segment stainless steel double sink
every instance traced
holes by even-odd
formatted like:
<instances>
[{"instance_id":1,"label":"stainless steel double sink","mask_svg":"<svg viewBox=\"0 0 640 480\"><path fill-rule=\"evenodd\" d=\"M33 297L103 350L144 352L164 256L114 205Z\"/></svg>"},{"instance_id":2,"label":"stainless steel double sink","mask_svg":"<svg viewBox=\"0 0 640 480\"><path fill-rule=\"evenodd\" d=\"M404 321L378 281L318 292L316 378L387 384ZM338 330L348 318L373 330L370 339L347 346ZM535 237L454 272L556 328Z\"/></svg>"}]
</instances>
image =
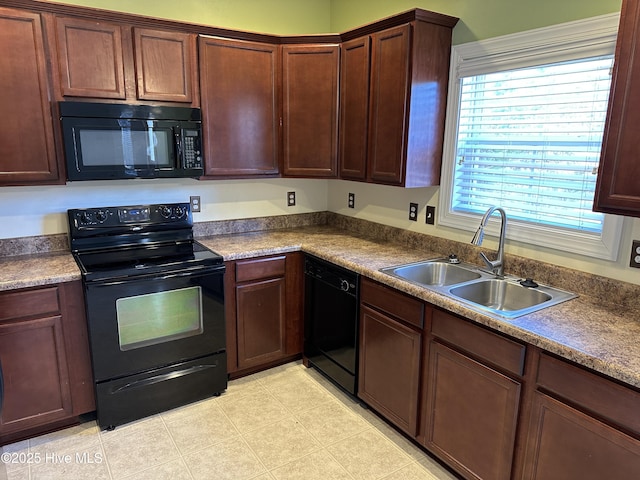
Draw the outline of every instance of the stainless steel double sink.
<instances>
[{"instance_id":1,"label":"stainless steel double sink","mask_svg":"<svg viewBox=\"0 0 640 480\"><path fill-rule=\"evenodd\" d=\"M482 270L477 266L465 263L451 263L446 257L437 259L384 268L379 271L392 276L416 284L454 299L481 313L487 313L510 319L518 317L575 298L576 294L544 285L524 286L522 280L514 276L497 277L491 273Z\"/></svg>"}]
</instances>

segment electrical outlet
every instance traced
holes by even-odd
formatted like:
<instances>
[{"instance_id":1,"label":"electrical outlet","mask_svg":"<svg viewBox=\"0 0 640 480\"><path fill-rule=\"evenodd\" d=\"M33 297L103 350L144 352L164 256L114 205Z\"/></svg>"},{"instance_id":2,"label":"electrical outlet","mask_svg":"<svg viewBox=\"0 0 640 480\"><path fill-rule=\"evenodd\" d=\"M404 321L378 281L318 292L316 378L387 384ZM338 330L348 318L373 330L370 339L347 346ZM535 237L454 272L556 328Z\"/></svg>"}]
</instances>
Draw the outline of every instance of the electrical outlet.
<instances>
[{"instance_id":1,"label":"electrical outlet","mask_svg":"<svg viewBox=\"0 0 640 480\"><path fill-rule=\"evenodd\" d=\"M296 204L296 196L295 191L293 191L287 193L287 206L295 206Z\"/></svg>"},{"instance_id":2,"label":"electrical outlet","mask_svg":"<svg viewBox=\"0 0 640 480\"><path fill-rule=\"evenodd\" d=\"M640 268L640 241L635 239L632 243L632 248L629 267Z\"/></svg>"},{"instance_id":3,"label":"electrical outlet","mask_svg":"<svg viewBox=\"0 0 640 480\"><path fill-rule=\"evenodd\" d=\"M196 213L201 211L201 203L200 196L190 196L190 200L191 212L195 212Z\"/></svg>"},{"instance_id":4,"label":"electrical outlet","mask_svg":"<svg viewBox=\"0 0 640 480\"><path fill-rule=\"evenodd\" d=\"M348 207L351 208L355 208L355 194L353 193L349 193L348 196Z\"/></svg>"},{"instance_id":5,"label":"electrical outlet","mask_svg":"<svg viewBox=\"0 0 640 480\"><path fill-rule=\"evenodd\" d=\"M410 203L409 210L409 220L413 221L417 221L418 215L418 204L416 203Z\"/></svg>"},{"instance_id":6,"label":"electrical outlet","mask_svg":"<svg viewBox=\"0 0 640 480\"><path fill-rule=\"evenodd\" d=\"M435 206L429 206L429 204L426 208L426 224L433 225L435 224Z\"/></svg>"}]
</instances>

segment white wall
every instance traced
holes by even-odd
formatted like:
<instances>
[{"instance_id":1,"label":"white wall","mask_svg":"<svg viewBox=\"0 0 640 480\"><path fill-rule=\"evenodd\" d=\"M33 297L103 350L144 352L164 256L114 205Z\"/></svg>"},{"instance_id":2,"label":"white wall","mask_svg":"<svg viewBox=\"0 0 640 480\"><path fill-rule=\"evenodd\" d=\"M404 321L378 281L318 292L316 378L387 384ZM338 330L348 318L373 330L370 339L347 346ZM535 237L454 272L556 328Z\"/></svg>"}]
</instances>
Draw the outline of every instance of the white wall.
<instances>
[{"instance_id":1,"label":"white wall","mask_svg":"<svg viewBox=\"0 0 640 480\"><path fill-rule=\"evenodd\" d=\"M436 212L436 225L427 225L425 221L427 205L434 205L438 209L439 187L411 189L335 180L330 182L328 187L329 195L328 209L334 212L396 227L462 242L470 242L473 235L473 231L464 231L438 226ZM507 241L506 252L512 254L541 261L633 283L640 284L640 269L629 267L632 239L640 239L640 219L626 218L621 240L619 257L616 262L605 261L539 247L533 247L519 243ZM408 220L409 203L419 203L418 222ZM497 238L487 235L483 246L494 250L497 245ZM347 206L348 192L356 193L356 206L353 210Z\"/></svg>"},{"instance_id":2,"label":"white wall","mask_svg":"<svg viewBox=\"0 0 640 480\"><path fill-rule=\"evenodd\" d=\"M92 207L157 203L188 202L191 195L201 195L202 212L193 215L196 222L304 213L327 210L327 180L287 179L269 179L252 181L238 180L223 180L201 181L189 179L157 179L153 180L137 180L76 182L61 186L15 187L0 187L0 238L8 238L67 233L66 210L70 208L88 208ZM286 203L288 191L296 191L296 206L288 207Z\"/></svg>"},{"instance_id":3,"label":"white wall","mask_svg":"<svg viewBox=\"0 0 640 480\"><path fill-rule=\"evenodd\" d=\"M0 238L9 238L63 233L67 232L66 210L70 208L188 201L190 195L201 195L202 212L194 214L194 221L198 222L313 212L326 210L400 228L463 242L469 242L473 233L438 226L434 226L425 224L426 205L438 206L439 187L410 189L338 180L287 179L198 181L189 179L173 180L149 180L74 182L63 186L0 187ZM506 249L509 253L633 283L640 284L640 270L628 267L632 239L640 239L640 219L627 218L623 231L619 257L616 262L603 261L542 248L536 248L508 241ZM408 208L410 202L419 203L418 222L408 221ZM288 191L296 191L297 206L286 207L286 195ZM347 206L348 192L356 193L356 206L353 210ZM487 236L484 246L495 249L495 237Z\"/></svg>"}]
</instances>

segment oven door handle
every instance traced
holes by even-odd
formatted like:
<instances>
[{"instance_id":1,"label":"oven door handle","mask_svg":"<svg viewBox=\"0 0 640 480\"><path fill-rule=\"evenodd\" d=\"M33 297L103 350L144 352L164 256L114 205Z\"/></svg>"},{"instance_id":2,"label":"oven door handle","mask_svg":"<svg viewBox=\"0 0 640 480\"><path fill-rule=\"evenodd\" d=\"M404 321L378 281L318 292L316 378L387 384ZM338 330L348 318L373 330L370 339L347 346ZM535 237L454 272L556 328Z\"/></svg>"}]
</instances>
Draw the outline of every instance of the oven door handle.
<instances>
[{"instance_id":1,"label":"oven door handle","mask_svg":"<svg viewBox=\"0 0 640 480\"><path fill-rule=\"evenodd\" d=\"M131 382L119 387L111 389L109 393L116 394L130 390L147 386L180 377L213 368L218 368L218 364L206 364L204 365L197 365L189 368L142 379Z\"/></svg>"},{"instance_id":2,"label":"oven door handle","mask_svg":"<svg viewBox=\"0 0 640 480\"><path fill-rule=\"evenodd\" d=\"M138 281L161 280L207 274L214 274L219 273L223 274L226 268L222 266L211 269L210 267L199 267L184 271L166 274L163 275L153 274L125 277L117 280L101 282L103 281L90 282L94 285L111 286Z\"/></svg>"}]
</instances>

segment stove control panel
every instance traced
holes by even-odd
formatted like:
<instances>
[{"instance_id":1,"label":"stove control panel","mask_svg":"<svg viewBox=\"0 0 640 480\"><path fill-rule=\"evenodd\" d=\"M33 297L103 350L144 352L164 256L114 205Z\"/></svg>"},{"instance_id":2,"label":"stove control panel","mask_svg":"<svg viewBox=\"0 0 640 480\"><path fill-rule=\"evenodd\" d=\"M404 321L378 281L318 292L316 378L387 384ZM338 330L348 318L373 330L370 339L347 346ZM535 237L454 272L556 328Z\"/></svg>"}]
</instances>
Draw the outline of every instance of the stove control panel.
<instances>
[{"instance_id":1,"label":"stove control panel","mask_svg":"<svg viewBox=\"0 0 640 480\"><path fill-rule=\"evenodd\" d=\"M192 227L192 219L189 203L175 203L171 204L143 205L92 208L84 209L73 209L67 210L72 237L75 231L100 229L105 228L129 230L136 226L140 227L160 225L170 225L174 227Z\"/></svg>"}]
</instances>

